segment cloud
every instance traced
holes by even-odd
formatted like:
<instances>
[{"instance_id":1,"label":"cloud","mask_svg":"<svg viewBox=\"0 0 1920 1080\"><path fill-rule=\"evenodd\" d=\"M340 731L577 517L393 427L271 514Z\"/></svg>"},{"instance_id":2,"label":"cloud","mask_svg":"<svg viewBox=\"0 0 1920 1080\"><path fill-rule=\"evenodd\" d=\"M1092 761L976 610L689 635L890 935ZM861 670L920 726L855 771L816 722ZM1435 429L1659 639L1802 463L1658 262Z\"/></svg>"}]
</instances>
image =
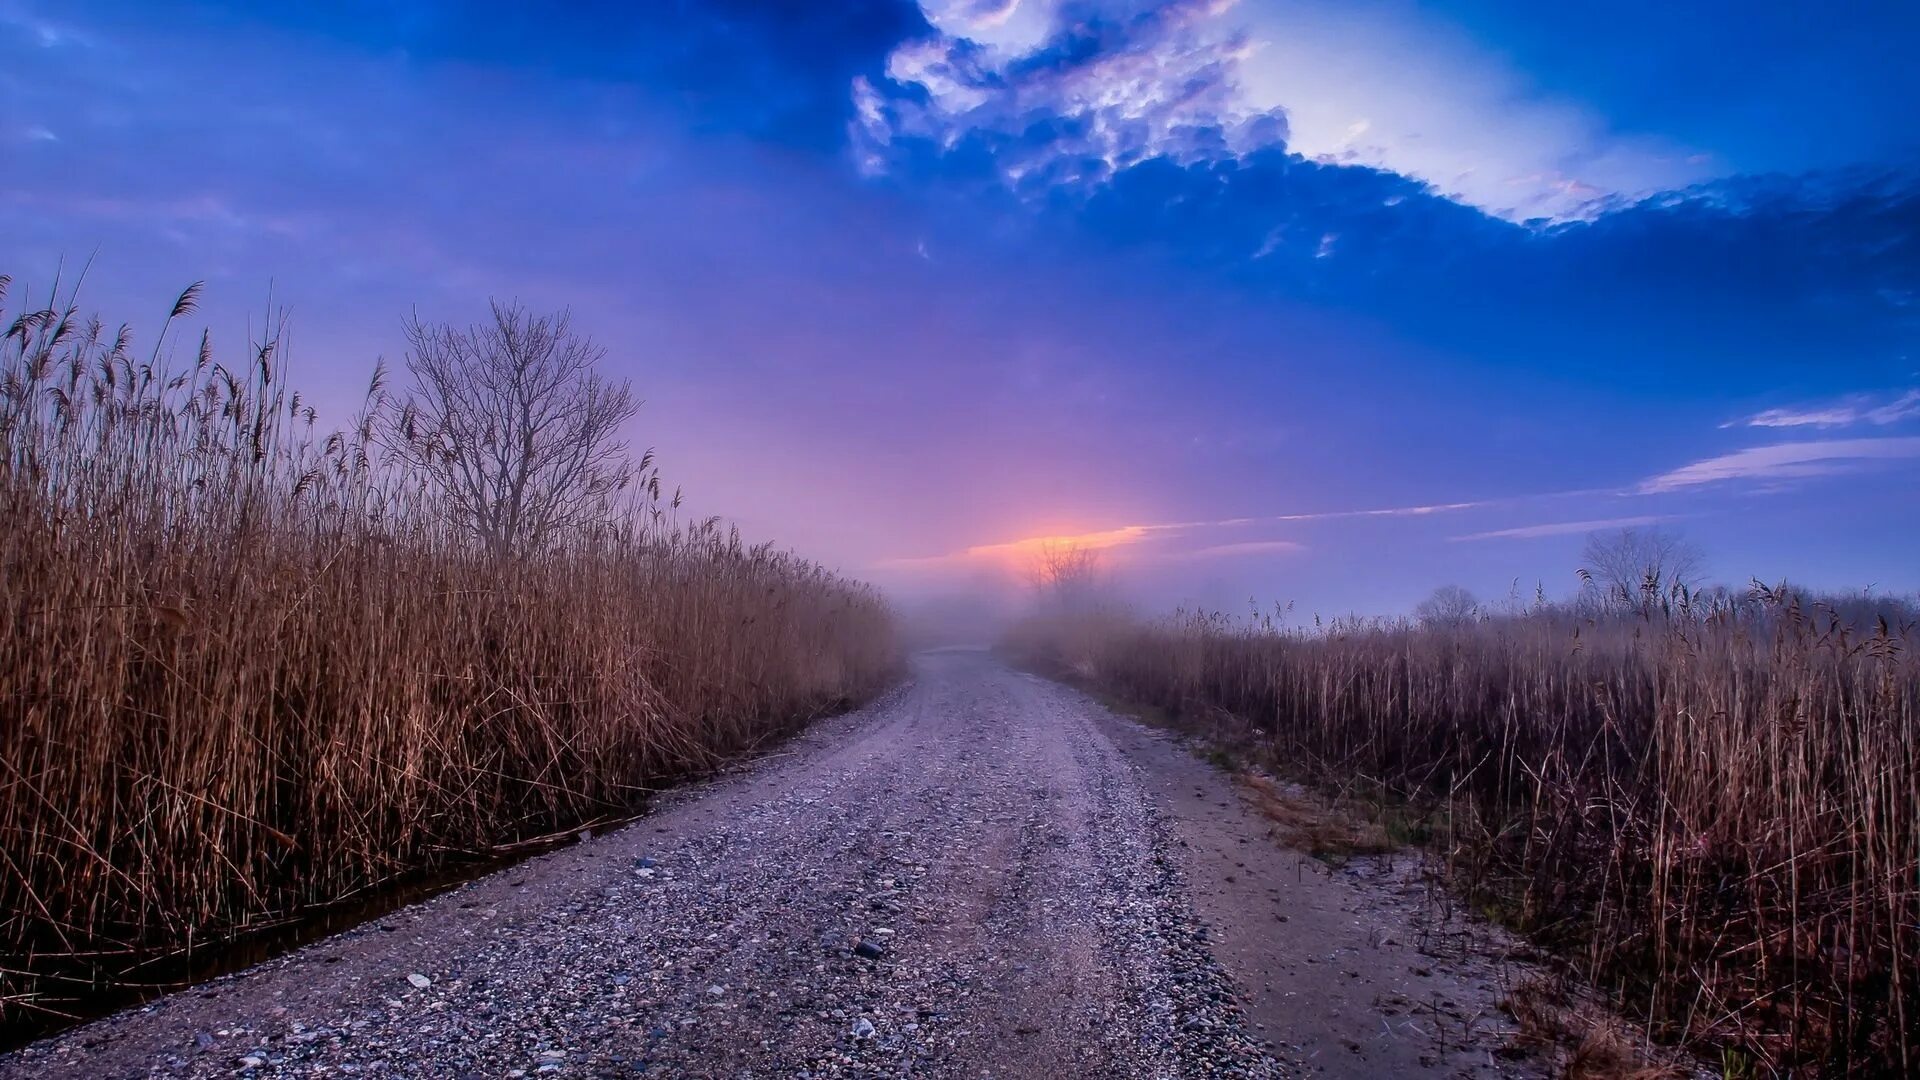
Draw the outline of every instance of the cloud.
<instances>
[{"instance_id":1,"label":"cloud","mask_svg":"<svg viewBox=\"0 0 1920 1080\"><path fill-rule=\"evenodd\" d=\"M1308 550L1306 545L1296 541L1276 539L1214 545L1176 554L1168 557L1189 560L1269 554L1294 554Z\"/></svg>"},{"instance_id":2,"label":"cloud","mask_svg":"<svg viewBox=\"0 0 1920 1080\"><path fill-rule=\"evenodd\" d=\"M1543 93L1508 59L1478 44L1443 19L1406 5L1384 19L1378 7L1344 0L1293 0L1289 3L1248 5L1246 34L1256 47L1237 73L1244 98L1255 107L1284 107L1288 119L1289 149L1313 161L1384 169L1420 181L1440 195L1511 220L1584 218L1613 203L1706 180L1715 163L1691 149L1645 135L1615 130L1591 108Z\"/></svg>"},{"instance_id":3,"label":"cloud","mask_svg":"<svg viewBox=\"0 0 1920 1080\"><path fill-rule=\"evenodd\" d=\"M1037 211L1047 228L1071 233L1074 242L1178 273L1207 272L1252 296L1358 307L1433 346L1486 355L1498 350L1557 350L1573 364L1605 362L1651 386L1675 381L1802 380L1809 349L1837 350L1863 357L1854 377L1904 385L1912 364L1892 359L1910 351L1920 306L1901 307L1896 298L1920 294L1920 172L1868 170L1728 181L1661 195L1584 220L1543 227L1522 227L1435 196L1404 177L1377 170L1317 163L1270 148L1229 161L1181 165L1159 158L1125 169L1078 200L1057 199ZM1337 234L1332 258L1314 258L1328 234Z\"/></svg>"},{"instance_id":4,"label":"cloud","mask_svg":"<svg viewBox=\"0 0 1920 1080\"><path fill-rule=\"evenodd\" d=\"M1138 543L1151 533L1171 528L1163 525L1128 525L1115 528L1074 534L1051 534L971 546L959 551L939 555L888 559L881 565L905 567L920 566L930 567L971 563L1024 563L1051 549L1106 550Z\"/></svg>"},{"instance_id":5,"label":"cloud","mask_svg":"<svg viewBox=\"0 0 1920 1080\"><path fill-rule=\"evenodd\" d=\"M1050 549L1075 548L1086 550L1103 550L1137 543L1158 527L1152 526L1129 525L1111 529L1085 533L1031 537L1009 542L982 545L969 548L962 554L967 557L985 557L1030 556Z\"/></svg>"},{"instance_id":6,"label":"cloud","mask_svg":"<svg viewBox=\"0 0 1920 1080\"><path fill-rule=\"evenodd\" d=\"M1516 264L1531 274L1569 266L1583 273L1638 284L1646 295L1669 293L1685 300L1696 316L1722 310L1757 328L1777 328L1789 312L1774 309L1791 304L1833 320L1836 331L1868 317L1912 322L1890 298L1920 288L1920 173L1909 167L1734 178L1656 195L1588 222L1569 223L1546 232L1528 260ZM1754 313L1765 308L1770 317L1756 320Z\"/></svg>"},{"instance_id":7,"label":"cloud","mask_svg":"<svg viewBox=\"0 0 1920 1080\"><path fill-rule=\"evenodd\" d=\"M1692 463L1641 482L1638 491L1646 494L1667 493L1726 481L1798 479L1840 473L1868 461L1920 458L1920 437L1889 437L1784 443L1750 448Z\"/></svg>"},{"instance_id":8,"label":"cloud","mask_svg":"<svg viewBox=\"0 0 1920 1080\"><path fill-rule=\"evenodd\" d=\"M1266 525L1373 519L1413 519L1499 508L1512 508L1566 499L1627 497L1676 493L1726 481L1798 479L1842 473L1870 461L1920 458L1920 436L1799 442L1751 448L1695 462L1648 479L1630 488L1587 488L1486 499L1345 510L1314 511L1129 525L1077 534L1042 535L972 546L950 554L887 560L883 566L932 567L987 563L1022 564L1050 546L1116 552L1152 542L1154 549L1143 557L1166 561L1302 552L1309 549L1301 542L1283 539L1223 542L1184 548L1166 546L1177 538ZM1674 519L1672 514L1637 515L1540 523L1456 535L1450 541L1526 540L1651 525Z\"/></svg>"},{"instance_id":9,"label":"cloud","mask_svg":"<svg viewBox=\"0 0 1920 1080\"><path fill-rule=\"evenodd\" d=\"M1002 6L947 2L923 2L923 15L942 32L896 46L887 62L885 87L863 78L854 81L856 152L870 172L887 168L887 149L903 139L918 139L945 154L965 145L985 148L996 174L1009 185L1036 188L1100 180L1153 157L1185 162L1217 159L1285 141L1283 113L1249 106L1239 94L1234 72L1252 46L1218 19L1232 0L1170 0L1126 16L1077 5L1070 13L1052 4Z\"/></svg>"},{"instance_id":10,"label":"cloud","mask_svg":"<svg viewBox=\"0 0 1920 1080\"><path fill-rule=\"evenodd\" d=\"M1639 527L1658 523L1669 519L1658 515L1643 515L1630 517L1538 524L1469 534L1450 538L1453 542L1468 542L1495 539L1530 539L1575 534L1581 534L1610 529Z\"/></svg>"},{"instance_id":11,"label":"cloud","mask_svg":"<svg viewBox=\"0 0 1920 1080\"><path fill-rule=\"evenodd\" d=\"M1419 517L1487 507L1518 500L1502 499L1416 505L1386 508L1300 513L1228 519L1212 522L1190 523L1175 527L1199 527L1253 524L1271 522L1303 522L1357 518L1394 517Z\"/></svg>"},{"instance_id":12,"label":"cloud","mask_svg":"<svg viewBox=\"0 0 1920 1080\"><path fill-rule=\"evenodd\" d=\"M1788 348L1818 342L1859 354L1890 354L1910 342L1920 294L1920 179L1912 165L1715 178L1711 161L1638 143L1590 117L1541 99L1468 42L1422 23L1417 11L1390 21L1307 0L1282 24L1265 4L1134 3L1135 17L1108 14L1120 0L1070 4L1032 0L994 30L969 30L927 2L934 34L911 38L889 54L893 76L854 80L852 151L867 174L964 198L994 214L1011 191L1024 215L1062 242L1231 275L1239 286L1374 310L1432 344L1484 353L1490 340L1558 339L1570 323L1589 325L1585 349L1645 351L1649 332L1697 373L1773 374L1788 367Z\"/></svg>"},{"instance_id":13,"label":"cloud","mask_svg":"<svg viewBox=\"0 0 1920 1080\"><path fill-rule=\"evenodd\" d=\"M1051 33L1056 14L1056 0L922 0L920 7L925 20L943 34L1005 49L1029 48L1041 42Z\"/></svg>"},{"instance_id":14,"label":"cloud","mask_svg":"<svg viewBox=\"0 0 1920 1080\"><path fill-rule=\"evenodd\" d=\"M1770 428L1813 427L1843 427L1858 424L1889 425L1920 416L1920 389L1914 389L1877 405L1869 397L1857 396L1840 403L1821 406L1795 407L1769 409L1745 418L1720 425L1724 428L1740 426Z\"/></svg>"},{"instance_id":15,"label":"cloud","mask_svg":"<svg viewBox=\"0 0 1920 1080\"><path fill-rule=\"evenodd\" d=\"M91 47L94 43L93 38L70 25L49 20L11 4L0 5L0 29L12 31L41 49L53 49L68 46Z\"/></svg>"},{"instance_id":16,"label":"cloud","mask_svg":"<svg viewBox=\"0 0 1920 1080\"><path fill-rule=\"evenodd\" d=\"M1099 551L1118 549L1187 534L1266 524L1299 523L1362 518L1418 518L1522 501L1515 499L1430 504L1353 510L1310 512L1131 525L1076 534L1051 534L977 545L947 554L889 559L880 565L892 567L935 567L977 563L1022 563L1050 548L1076 548ZM1163 552L1156 557L1171 559L1191 559L1307 550L1304 544L1289 540L1272 539L1215 544L1192 549Z\"/></svg>"},{"instance_id":17,"label":"cloud","mask_svg":"<svg viewBox=\"0 0 1920 1080\"><path fill-rule=\"evenodd\" d=\"M1161 0L1149 3L974 0L921 0L921 12L937 33L896 46L888 60L885 84L856 80L855 152L868 172L884 171L903 140L919 140L946 154L978 149L1008 184L1041 190L1066 185L1096 185L1151 159L1179 164L1236 161L1263 150L1282 149L1313 163L1391 171L1436 194L1512 220L1591 217L1595 208L1706 179L1707 162L1691 151L1617 134L1579 107L1542 99L1500 61L1417 12L1392 20L1356 15L1347 5L1311 1L1285 10L1227 0Z\"/></svg>"}]
</instances>

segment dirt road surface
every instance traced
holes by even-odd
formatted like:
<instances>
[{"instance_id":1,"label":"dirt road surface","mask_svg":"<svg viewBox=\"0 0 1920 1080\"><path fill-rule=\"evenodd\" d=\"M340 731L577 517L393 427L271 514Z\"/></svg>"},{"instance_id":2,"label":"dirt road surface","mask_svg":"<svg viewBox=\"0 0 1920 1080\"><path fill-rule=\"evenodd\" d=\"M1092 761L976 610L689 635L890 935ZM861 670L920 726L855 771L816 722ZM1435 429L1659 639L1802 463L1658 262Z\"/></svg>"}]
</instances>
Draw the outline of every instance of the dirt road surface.
<instances>
[{"instance_id":1,"label":"dirt road surface","mask_svg":"<svg viewBox=\"0 0 1920 1080\"><path fill-rule=\"evenodd\" d=\"M640 822L503 871L289 955L0 1058L0 1077L269 1076L389 1077L860 1076L987 1077L1521 1075L1527 1065L1498 1056L1497 975L1467 948L1449 958L1404 873L1382 865L1336 872L1277 845L1225 778L1158 733L1111 714L1075 691L1005 668L981 652L922 654L911 681L866 710L828 721L751 767L678 795Z\"/></svg>"}]
</instances>

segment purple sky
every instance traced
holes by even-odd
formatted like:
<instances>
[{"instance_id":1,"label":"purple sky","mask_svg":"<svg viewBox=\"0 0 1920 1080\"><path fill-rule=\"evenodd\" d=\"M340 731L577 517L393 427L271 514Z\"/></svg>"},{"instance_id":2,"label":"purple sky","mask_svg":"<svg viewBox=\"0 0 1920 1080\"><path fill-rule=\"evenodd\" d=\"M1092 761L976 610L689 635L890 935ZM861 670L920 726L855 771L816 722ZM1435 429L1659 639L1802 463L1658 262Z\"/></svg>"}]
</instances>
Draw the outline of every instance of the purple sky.
<instances>
[{"instance_id":1,"label":"purple sky","mask_svg":"<svg viewBox=\"0 0 1920 1080\"><path fill-rule=\"evenodd\" d=\"M1804 5L1626 3L1549 12L1519 2L926 0L916 3L569 5L566 15L495 3L169 4L0 0L0 234L17 297L92 259L82 304L150 334L183 284L205 278L215 345L239 350L271 301L292 311L294 379L344 423L379 356L399 358L403 315L472 321L491 295L571 308L648 401L631 433L689 493L689 506L906 593L966 588L1016 559L1022 538L1090 534L1147 602L1295 601L1300 611L1400 611L1444 581L1490 595L1570 592L1584 534L1612 523L1667 523L1701 542L1716 577L1920 589L1920 142L1917 8L1887 2L1816 14Z\"/></svg>"}]
</instances>

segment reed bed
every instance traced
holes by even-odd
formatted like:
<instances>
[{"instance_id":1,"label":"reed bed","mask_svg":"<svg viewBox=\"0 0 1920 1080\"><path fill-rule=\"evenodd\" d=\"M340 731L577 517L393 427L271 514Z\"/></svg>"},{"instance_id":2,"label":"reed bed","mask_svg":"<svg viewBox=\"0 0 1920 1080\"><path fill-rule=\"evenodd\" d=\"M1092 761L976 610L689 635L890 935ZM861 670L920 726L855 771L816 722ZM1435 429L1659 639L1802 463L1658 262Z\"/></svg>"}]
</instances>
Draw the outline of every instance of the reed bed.
<instances>
[{"instance_id":1,"label":"reed bed","mask_svg":"<svg viewBox=\"0 0 1920 1080\"><path fill-rule=\"evenodd\" d=\"M1491 912L1555 944L1572 963L1663 1037L1719 1052L1729 1071L1913 1075L1920 1065L1920 639L1909 604L1885 604L1879 614L1758 586L1749 597L1670 598L1638 610L1554 607L1449 625L1354 620L1305 632L1195 614L1151 623L1104 612L1036 618L1015 630L1006 645L1022 658L1258 748L1269 764L1351 790L1369 790L1401 816L1429 824L1458 885Z\"/></svg>"},{"instance_id":2,"label":"reed bed","mask_svg":"<svg viewBox=\"0 0 1920 1080\"><path fill-rule=\"evenodd\" d=\"M14 1030L144 979L164 960L447 865L634 812L651 792L878 691L898 666L888 606L871 590L709 523L680 527L648 500L610 506L600 522L534 554L508 559L481 551L421 480L380 447L378 378L358 424L329 433L278 377L277 342L258 343L238 366L222 366L207 347L143 349L66 309L27 309L0 340L0 1022ZM167 323L192 313L189 293Z\"/></svg>"}]
</instances>

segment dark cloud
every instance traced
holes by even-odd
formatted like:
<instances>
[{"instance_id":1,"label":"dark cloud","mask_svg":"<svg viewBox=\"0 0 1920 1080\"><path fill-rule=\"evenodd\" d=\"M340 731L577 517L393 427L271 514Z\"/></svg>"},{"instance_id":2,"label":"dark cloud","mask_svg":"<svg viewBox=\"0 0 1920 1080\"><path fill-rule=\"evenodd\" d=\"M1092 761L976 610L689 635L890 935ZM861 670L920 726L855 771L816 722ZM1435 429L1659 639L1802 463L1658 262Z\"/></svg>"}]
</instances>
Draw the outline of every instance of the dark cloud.
<instances>
[{"instance_id":1,"label":"dark cloud","mask_svg":"<svg viewBox=\"0 0 1920 1080\"><path fill-rule=\"evenodd\" d=\"M1569 328L1622 352L1622 366L1665 364L1725 373L1747 363L1762 371L1785 349L1857 350L1892 361L1894 346L1920 326L1920 172L1891 171L1738 178L1616 206L1590 219L1558 224L1515 224L1438 196L1418 181L1378 169L1309 161L1278 146L1188 161L1162 154L1120 168L1084 152L1081 117L1036 118L1018 132L979 131L939 149L895 144L893 161L909 181L963 191L978 205L1001 201L999 166L1009 157L1048 162L1014 182L1006 212L1033 215L1068 248L1091 244L1118 256L1172 264L1218 276L1252 292L1311 298L1431 332L1470 347L1501 338L1515 343L1558 339ZM1185 135L1187 146L1221 138L1219 131L1197 126Z\"/></svg>"},{"instance_id":2,"label":"dark cloud","mask_svg":"<svg viewBox=\"0 0 1920 1080\"><path fill-rule=\"evenodd\" d=\"M1641 282L1654 292L1683 286L1695 300L1718 299L1748 307L1781 303L1894 305L1920 290L1920 172L1855 170L1799 176L1745 177L1658 196L1581 223L1549 230L1544 239L1556 256L1596 274Z\"/></svg>"},{"instance_id":3,"label":"dark cloud","mask_svg":"<svg viewBox=\"0 0 1920 1080\"><path fill-rule=\"evenodd\" d=\"M1462 347L1519 358L1549 342L1581 364L1651 374L1661 366L1723 375L1744 365L1761 372L1786 365L1793 350L1856 350L1889 363L1920 315L1920 168L1739 177L1641 199L1596 203L1574 221L1514 223L1438 194L1418 179L1372 167L1309 159L1290 151L1284 112L1249 113L1237 83L1245 42L1206 0L1135 4L1080 2L1061 6L1048 40L1005 53L952 34L913 38L893 51L887 80L858 86L854 141L863 166L903 189L925 188L994 212L1028 218L1064 252L1088 245L1119 256L1202 270L1258 294L1277 294L1350 308Z\"/></svg>"}]
</instances>

